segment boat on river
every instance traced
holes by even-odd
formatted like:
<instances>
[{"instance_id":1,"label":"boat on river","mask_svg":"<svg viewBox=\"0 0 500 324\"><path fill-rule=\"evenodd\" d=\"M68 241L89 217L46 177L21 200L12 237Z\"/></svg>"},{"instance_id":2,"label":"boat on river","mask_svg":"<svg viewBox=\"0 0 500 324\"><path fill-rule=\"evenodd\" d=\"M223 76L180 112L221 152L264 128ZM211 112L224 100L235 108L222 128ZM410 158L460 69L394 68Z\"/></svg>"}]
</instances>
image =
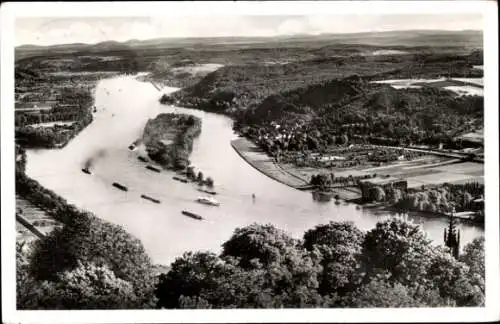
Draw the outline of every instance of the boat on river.
<instances>
[{"instance_id":1,"label":"boat on river","mask_svg":"<svg viewBox=\"0 0 500 324\"><path fill-rule=\"evenodd\" d=\"M218 201L211 197L198 197L196 201L203 204L214 206L218 206L221 204Z\"/></svg>"},{"instance_id":2,"label":"boat on river","mask_svg":"<svg viewBox=\"0 0 500 324\"><path fill-rule=\"evenodd\" d=\"M187 183L188 181L189 180L185 179L174 176L173 179L184 183Z\"/></svg>"},{"instance_id":3,"label":"boat on river","mask_svg":"<svg viewBox=\"0 0 500 324\"><path fill-rule=\"evenodd\" d=\"M156 199L146 195L142 194L141 197L142 198L153 202L159 204L161 203L160 200Z\"/></svg>"},{"instance_id":4,"label":"boat on river","mask_svg":"<svg viewBox=\"0 0 500 324\"><path fill-rule=\"evenodd\" d=\"M117 188L123 191L128 191L128 188L125 186L119 183L115 182L112 185Z\"/></svg>"},{"instance_id":5,"label":"boat on river","mask_svg":"<svg viewBox=\"0 0 500 324\"><path fill-rule=\"evenodd\" d=\"M195 219L199 220L203 220L203 218L201 216L191 212L187 211L182 211L182 214Z\"/></svg>"},{"instance_id":6,"label":"boat on river","mask_svg":"<svg viewBox=\"0 0 500 324\"><path fill-rule=\"evenodd\" d=\"M83 172L90 175L91 173L91 171L87 168L82 168L82 172Z\"/></svg>"},{"instance_id":7,"label":"boat on river","mask_svg":"<svg viewBox=\"0 0 500 324\"><path fill-rule=\"evenodd\" d=\"M204 189L198 189L198 191L213 195L217 195L217 192Z\"/></svg>"},{"instance_id":8,"label":"boat on river","mask_svg":"<svg viewBox=\"0 0 500 324\"><path fill-rule=\"evenodd\" d=\"M138 156L138 160L142 161L143 162L147 162L145 163L149 162L146 158L142 156Z\"/></svg>"},{"instance_id":9,"label":"boat on river","mask_svg":"<svg viewBox=\"0 0 500 324\"><path fill-rule=\"evenodd\" d=\"M161 171L160 169L151 165L148 165L147 164L146 169L156 172L160 173Z\"/></svg>"}]
</instances>

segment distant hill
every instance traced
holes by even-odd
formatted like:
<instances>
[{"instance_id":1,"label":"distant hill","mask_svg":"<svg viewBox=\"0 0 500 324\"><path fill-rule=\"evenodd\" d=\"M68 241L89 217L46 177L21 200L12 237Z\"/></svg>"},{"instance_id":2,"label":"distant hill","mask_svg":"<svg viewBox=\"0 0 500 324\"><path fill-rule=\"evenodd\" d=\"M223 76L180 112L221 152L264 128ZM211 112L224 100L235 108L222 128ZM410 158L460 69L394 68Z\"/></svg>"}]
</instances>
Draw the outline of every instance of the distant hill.
<instances>
[{"instance_id":1,"label":"distant hill","mask_svg":"<svg viewBox=\"0 0 500 324\"><path fill-rule=\"evenodd\" d=\"M161 38L145 40L134 39L124 42L108 41L95 44L85 44L81 43L46 46L24 45L16 47L16 58L45 53L69 53L86 52L97 53L103 51L112 51L155 48L170 48L190 46L219 46L256 46L261 43L267 46L300 46L304 43L316 43L326 45L341 44L383 46L404 46L408 47L423 46L427 47L440 46L475 48L481 49L483 45L483 35L482 31L467 30L463 31L414 30L406 31L374 32L367 33L304 35L269 37L220 37L198 38Z\"/></svg>"}]
</instances>

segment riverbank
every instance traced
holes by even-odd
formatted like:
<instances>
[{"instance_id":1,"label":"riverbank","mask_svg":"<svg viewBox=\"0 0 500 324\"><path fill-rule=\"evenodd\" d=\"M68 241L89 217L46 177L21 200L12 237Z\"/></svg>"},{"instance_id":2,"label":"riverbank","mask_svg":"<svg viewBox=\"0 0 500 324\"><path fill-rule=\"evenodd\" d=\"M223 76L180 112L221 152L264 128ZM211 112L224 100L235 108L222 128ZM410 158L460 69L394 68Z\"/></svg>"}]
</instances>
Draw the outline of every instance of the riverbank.
<instances>
[{"instance_id":1,"label":"riverbank","mask_svg":"<svg viewBox=\"0 0 500 324\"><path fill-rule=\"evenodd\" d=\"M253 143L245 138L239 138L231 141L231 145L238 154L250 165L265 175L281 183L291 187L297 189L308 184L306 181L285 171L284 169L280 168L273 158L270 157Z\"/></svg>"},{"instance_id":2,"label":"riverbank","mask_svg":"<svg viewBox=\"0 0 500 324\"><path fill-rule=\"evenodd\" d=\"M241 158L253 167L263 174L274 180L293 188L300 190L309 190L309 181L301 174L297 172L295 168L289 168L277 162L272 158L267 155L264 151L248 139L243 137L231 141L231 145ZM359 199L361 195L356 188L340 188L332 190L331 195L332 197L337 195L341 199L348 201Z\"/></svg>"},{"instance_id":3,"label":"riverbank","mask_svg":"<svg viewBox=\"0 0 500 324\"><path fill-rule=\"evenodd\" d=\"M399 209L383 202L379 203L368 203L360 204L364 210L369 210L373 212L379 213L396 214L407 214L411 216L416 215L424 216L428 219L448 219L450 215L448 214L436 212L410 210L406 212L403 212ZM484 222L478 221L473 218L474 212L458 212L453 215L461 223L479 227L484 229Z\"/></svg>"}]
</instances>

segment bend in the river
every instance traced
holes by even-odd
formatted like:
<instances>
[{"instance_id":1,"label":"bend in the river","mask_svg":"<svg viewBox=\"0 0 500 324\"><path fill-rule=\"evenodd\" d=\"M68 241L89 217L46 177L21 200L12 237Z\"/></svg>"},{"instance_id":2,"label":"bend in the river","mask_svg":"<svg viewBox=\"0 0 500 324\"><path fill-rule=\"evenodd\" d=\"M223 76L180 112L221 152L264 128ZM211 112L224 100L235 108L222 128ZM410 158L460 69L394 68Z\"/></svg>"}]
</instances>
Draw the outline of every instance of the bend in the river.
<instances>
[{"instance_id":1,"label":"bend in the river","mask_svg":"<svg viewBox=\"0 0 500 324\"><path fill-rule=\"evenodd\" d=\"M160 94L150 83L140 82L133 77L119 77L100 81L95 94L97 111L94 121L64 148L59 150L28 150L27 174L77 206L93 212L99 217L121 225L140 239L155 262L167 264L187 250L204 250L219 251L221 243L228 239L236 227L256 222L273 224L284 229L295 237L301 237L306 230L322 223L344 220L352 221L361 229L371 229L383 216L368 210L357 209L353 204L322 203L313 200L311 193L296 190L271 179L256 170L242 159L231 147L230 141L236 137L232 129L232 120L225 116L196 110L161 105L158 101ZM178 182L172 179L173 173L165 171L160 173L152 172L137 157L141 152L128 150L128 146L140 136L147 120L162 112L180 112L192 114L202 118L202 133L195 141L191 160L196 169L213 178L220 207L200 205L194 200L201 195L194 184ZM437 244L442 244L442 234L447 220L438 218L428 219L411 215L415 222L420 222ZM462 245L483 234L482 228L465 224L460 224ZM81 172L84 162L93 156L92 176ZM180 214L184 209L201 215L206 219L200 222ZM127 186L129 190L125 192L112 187L112 182L118 182ZM142 194L159 199L162 204L156 204L141 198ZM176 90L170 87L163 92Z\"/></svg>"}]
</instances>

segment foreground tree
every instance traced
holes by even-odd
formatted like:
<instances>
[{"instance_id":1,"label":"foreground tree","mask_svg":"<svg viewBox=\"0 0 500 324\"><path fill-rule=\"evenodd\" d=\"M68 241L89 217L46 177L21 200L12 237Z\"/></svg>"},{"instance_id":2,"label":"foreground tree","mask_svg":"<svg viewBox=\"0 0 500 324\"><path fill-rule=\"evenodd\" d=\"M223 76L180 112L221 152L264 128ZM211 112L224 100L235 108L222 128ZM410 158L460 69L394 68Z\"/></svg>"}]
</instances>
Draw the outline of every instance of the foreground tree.
<instances>
[{"instance_id":1,"label":"foreground tree","mask_svg":"<svg viewBox=\"0 0 500 324\"><path fill-rule=\"evenodd\" d=\"M401 218L392 218L387 220L377 223L375 228L369 231L366 235L363 244L363 265L366 269L367 274L367 278L376 274L387 271L391 274L390 281L400 281L401 283L411 285L422 280L430 261L434 254L432 245L426 234L419 225L407 221Z\"/></svg>"},{"instance_id":2,"label":"foreground tree","mask_svg":"<svg viewBox=\"0 0 500 324\"><path fill-rule=\"evenodd\" d=\"M434 286L439 292L441 297L452 302L457 306L479 306L484 304L484 293L481 289L481 287L474 283L468 275L468 268L466 264L459 262L452 256L448 253L441 253L434 257L430 266L427 272L427 276Z\"/></svg>"},{"instance_id":3,"label":"foreground tree","mask_svg":"<svg viewBox=\"0 0 500 324\"><path fill-rule=\"evenodd\" d=\"M36 280L57 282L61 280L60 273L71 272L82 264L85 265L94 264L98 267L105 267L114 274L116 278L130 283L137 298L136 304L138 308L153 306L152 294L155 283L151 262L140 241L126 232L120 226L108 223L97 218L90 214L80 213L74 208L69 207L68 212L72 213L70 220L62 229L56 229L43 239L35 243L30 259L29 270L31 276Z\"/></svg>"},{"instance_id":4,"label":"foreground tree","mask_svg":"<svg viewBox=\"0 0 500 324\"><path fill-rule=\"evenodd\" d=\"M338 307L432 307L481 305L484 301L484 292L476 279L481 271L481 257L473 258L483 248L480 239L467 246L466 259L472 266L454 259L445 248L433 246L419 226L400 218L392 218L378 223L375 228L365 234L350 222L333 222L315 227L304 234L303 242L292 239L284 232L270 225L253 224L236 230L232 237L224 244L222 254L218 256L212 253L188 253L176 260L168 273L161 275L156 294L159 300L158 307L173 308L253 308Z\"/></svg>"},{"instance_id":5,"label":"foreground tree","mask_svg":"<svg viewBox=\"0 0 500 324\"><path fill-rule=\"evenodd\" d=\"M485 291L485 254L484 245L485 241L484 237L480 237L475 239L464 247L464 251L459 260L466 264L469 268L467 275L471 281L471 283L479 288L484 295Z\"/></svg>"},{"instance_id":6,"label":"foreground tree","mask_svg":"<svg viewBox=\"0 0 500 324\"><path fill-rule=\"evenodd\" d=\"M344 307L367 308L383 308L416 307L420 306L417 301L414 300L409 292L407 287L399 283L392 283L385 278L388 275L380 275L373 278L369 282L347 296L343 298L341 302Z\"/></svg>"},{"instance_id":7,"label":"foreground tree","mask_svg":"<svg viewBox=\"0 0 500 324\"><path fill-rule=\"evenodd\" d=\"M321 305L322 299L317 291L318 283L317 275L320 271L320 265L304 251L299 251L293 248L285 248L278 260L271 261L266 267L257 259L253 259L250 267L243 268L239 264L239 260L229 256L220 258L211 253L188 253L176 260L168 273L160 276L160 280L156 290L159 308L270 308L293 307L312 307Z\"/></svg>"},{"instance_id":8,"label":"foreground tree","mask_svg":"<svg viewBox=\"0 0 500 324\"><path fill-rule=\"evenodd\" d=\"M243 267L250 267L252 259L256 259L264 265L267 265L274 261L278 260L281 254L288 247L293 249L299 242L290 237L283 231L269 224L265 225L255 224L241 228L237 228L231 238L223 244L223 249L222 256L231 256L239 259L239 265Z\"/></svg>"},{"instance_id":9,"label":"foreground tree","mask_svg":"<svg viewBox=\"0 0 500 324\"><path fill-rule=\"evenodd\" d=\"M359 270L359 258L361 254L364 233L359 230L352 222L330 222L329 224L316 226L315 228L307 231L304 235L304 246L307 250L312 251L316 249L321 253L323 270L321 278L320 291L323 294L330 294L334 293L341 295L353 289L359 284L361 278L361 274Z\"/></svg>"},{"instance_id":10,"label":"foreground tree","mask_svg":"<svg viewBox=\"0 0 500 324\"><path fill-rule=\"evenodd\" d=\"M63 272L57 275L57 279L53 281L44 280L40 281L32 280L29 289L29 293L21 296L20 303L24 309L129 309L140 308L142 305L138 301L131 283L118 278L114 274L107 266L97 266L91 263L85 265L78 261L78 266L72 270Z\"/></svg>"}]
</instances>

